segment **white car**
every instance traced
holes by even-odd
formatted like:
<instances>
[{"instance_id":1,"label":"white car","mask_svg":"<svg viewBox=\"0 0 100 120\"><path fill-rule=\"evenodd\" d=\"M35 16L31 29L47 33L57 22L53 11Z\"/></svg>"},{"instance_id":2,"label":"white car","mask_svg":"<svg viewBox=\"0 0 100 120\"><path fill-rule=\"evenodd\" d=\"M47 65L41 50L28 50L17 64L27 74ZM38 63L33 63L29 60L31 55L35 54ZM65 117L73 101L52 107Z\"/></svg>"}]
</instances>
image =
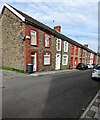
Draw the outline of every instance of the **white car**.
<instances>
[{"instance_id":1,"label":"white car","mask_svg":"<svg viewBox=\"0 0 100 120\"><path fill-rule=\"evenodd\" d=\"M100 80L100 65L97 66L97 67L93 69L92 74L92 79L97 78L99 78Z\"/></svg>"},{"instance_id":2,"label":"white car","mask_svg":"<svg viewBox=\"0 0 100 120\"><path fill-rule=\"evenodd\" d=\"M93 65L91 64L86 64L86 67L87 65L89 69L93 68Z\"/></svg>"}]
</instances>

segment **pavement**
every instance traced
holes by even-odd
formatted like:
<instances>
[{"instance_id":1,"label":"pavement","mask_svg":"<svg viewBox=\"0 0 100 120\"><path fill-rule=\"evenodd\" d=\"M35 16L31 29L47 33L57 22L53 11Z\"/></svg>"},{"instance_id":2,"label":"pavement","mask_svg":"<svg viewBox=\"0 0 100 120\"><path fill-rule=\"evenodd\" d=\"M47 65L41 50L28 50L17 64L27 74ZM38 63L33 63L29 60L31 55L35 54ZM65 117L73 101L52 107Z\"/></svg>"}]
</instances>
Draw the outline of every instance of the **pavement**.
<instances>
[{"instance_id":1,"label":"pavement","mask_svg":"<svg viewBox=\"0 0 100 120\"><path fill-rule=\"evenodd\" d=\"M56 70L58 71L54 70L56 71L50 71L40 72L36 72L29 74L33 76L38 76L51 74L55 74L67 72L71 72L78 71L77 69L69 69L65 70Z\"/></svg>"},{"instance_id":2,"label":"pavement","mask_svg":"<svg viewBox=\"0 0 100 120\"><path fill-rule=\"evenodd\" d=\"M88 106L80 118L88 118L100 120L100 89L98 92Z\"/></svg>"}]
</instances>

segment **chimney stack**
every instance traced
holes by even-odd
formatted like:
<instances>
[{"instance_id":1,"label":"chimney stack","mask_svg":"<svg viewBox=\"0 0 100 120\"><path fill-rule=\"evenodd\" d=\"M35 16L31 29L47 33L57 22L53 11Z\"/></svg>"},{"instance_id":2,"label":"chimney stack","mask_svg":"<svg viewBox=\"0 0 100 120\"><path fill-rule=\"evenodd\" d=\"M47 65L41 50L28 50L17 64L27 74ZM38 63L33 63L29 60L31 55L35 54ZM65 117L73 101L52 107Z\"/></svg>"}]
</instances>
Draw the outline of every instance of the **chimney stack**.
<instances>
[{"instance_id":1,"label":"chimney stack","mask_svg":"<svg viewBox=\"0 0 100 120\"><path fill-rule=\"evenodd\" d=\"M54 29L55 30L58 32L61 32L61 26L55 26Z\"/></svg>"},{"instance_id":2,"label":"chimney stack","mask_svg":"<svg viewBox=\"0 0 100 120\"><path fill-rule=\"evenodd\" d=\"M84 44L84 47L88 48L88 44Z\"/></svg>"}]
</instances>

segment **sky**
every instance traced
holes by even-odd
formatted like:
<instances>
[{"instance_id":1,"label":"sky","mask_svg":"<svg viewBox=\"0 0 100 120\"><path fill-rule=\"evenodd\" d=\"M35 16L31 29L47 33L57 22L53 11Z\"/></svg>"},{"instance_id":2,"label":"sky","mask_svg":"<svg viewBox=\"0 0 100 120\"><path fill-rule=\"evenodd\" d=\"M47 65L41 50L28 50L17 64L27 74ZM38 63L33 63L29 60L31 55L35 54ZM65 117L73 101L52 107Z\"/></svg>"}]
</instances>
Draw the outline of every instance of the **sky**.
<instances>
[{"instance_id":1,"label":"sky","mask_svg":"<svg viewBox=\"0 0 100 120\"><path fill-rule=\"evenodd\" d=\"M86 44L88 44L90 49L96 52L97 52L98 48L98 4L99 0L62 0L64 1L58 0L27 0L29 1L23 0L0 0L0 8L4 2L6 2L16 8L31 16L32 17L41 22L52 28L55 26L60 25L61 27L61 33L70 38L74 40L83 45Z\"/></svg>"}]
</instances>

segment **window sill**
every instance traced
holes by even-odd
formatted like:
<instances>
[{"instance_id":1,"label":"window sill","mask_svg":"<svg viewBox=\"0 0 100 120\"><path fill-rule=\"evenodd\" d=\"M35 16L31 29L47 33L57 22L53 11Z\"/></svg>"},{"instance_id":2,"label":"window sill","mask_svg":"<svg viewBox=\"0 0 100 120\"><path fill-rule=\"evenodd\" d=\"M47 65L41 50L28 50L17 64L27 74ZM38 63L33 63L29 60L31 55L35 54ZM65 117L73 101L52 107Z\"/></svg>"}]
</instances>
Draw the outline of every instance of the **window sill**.
<instances>
[{"instance_id":1,"label":"window sill","mask_svg":"<svg viewBox=\"0 0 100 120\"><path fill-rule=\"evenodd\" d=\"M31 44L31 46L39 47L38 46L38 45Z\"/></svg>"},{"instance_id":2,"label":"window sill","mask_svg":"<svg viewBox=\"0 0 100 120\"><path fill-rule=\"evenodd\" d=\"M63 51L67 53L69 51Z\"/></svg>"},{"instance_id":3,"label":"window sill","mask_svg":"<svg viewBox=\"0 0 100 120\"><path fill-rule=\"evenodd\" d=\"M67 64L63 64L63 66L69 65Z\"/></svg>"},{"instance_id":4,"label":"window sill","mask_svg":"<svg viewBox=\"0 0 100 120\"><path fill-rule=\"evenodd\" d=\"M45 66L51 66L51 64L46 64L48 65L42 65Z\"/></svg>"},{"instance_id":5,"label":"window sill","mask_svg":"<svg viewBox=\"0 0 100 120\"><path fill-rule=\"evenodd\" d=\"M50 48L50 45L49 47L43 46L46 48Z\"/></svg>"}]
</instances>

